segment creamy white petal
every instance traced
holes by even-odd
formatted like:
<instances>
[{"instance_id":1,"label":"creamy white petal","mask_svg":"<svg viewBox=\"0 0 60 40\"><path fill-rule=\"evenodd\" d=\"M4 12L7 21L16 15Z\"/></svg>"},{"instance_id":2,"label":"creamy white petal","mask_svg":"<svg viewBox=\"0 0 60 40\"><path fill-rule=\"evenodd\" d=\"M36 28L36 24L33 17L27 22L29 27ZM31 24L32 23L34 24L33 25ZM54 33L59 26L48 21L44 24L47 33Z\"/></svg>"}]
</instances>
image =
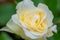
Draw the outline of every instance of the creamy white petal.
<instances>
[{"instance_id":1,"label":"creamy white petal","mask_svg":"<svg viewBox=\"0 0 60 40\"><path fill-rule=\"evenodd\" d=\"M10 20L7 24L7 26L11 31L24 39L29 39L24 33L23 29L18 25L14 22L12 21L14 20Z\"/></svg>"},{"instance_id":2,"label":"creamy white petal","mask_svg":"<svg viewBox=\"0 0 60 40\"><path fill-rule=\"evenodd\" d=\"M29 31L23 28L25 35L30 38L33 39L40 38L34 35Z\"/></svg>"},{"instance_id":3,"label":"creamy white petal","mask_svg":"<svg viewBox=\"0 0 60 40\"><path fill-rule=\"evenodd\" d=\"M20 20L17 14L13 14L15 15L12 15L12 18L13 22L17 24L18 26L19 24L19 28L20 27L24 26L22 27L27 28L27 26L22 22Z\"/></svg>"},{"instance_id":4,"label":"creamy white petal","mask_svg":"<svg viewBox=\"0 0 60 40\"><path fill-rule=\"evenodd\" d=\"M38 8L43 9L48 9L48 6L42 3L39 3L38 6Z\"/></svg>"},{"instance_id":5,"label":"creamy white petal","mask_svg":"<svg viewBox=\"0 0 60 40\"><path fill-rule=\"evenodd\" d=\"M54 16L53 15L51 11L49 9L47 5L41 3L38 5L38 9L39 8L45 11L47 15L47 17L48 27L49 27L54 24L52 22Z\"/></svg>"},{"instance_id":6,"label":"creamy white petal","mask_svg":"<svg viewBox=\"0 0 60 40\"><path fill-rule=\"evenodd\" d=\"M34 32L30 31L32 34L38 37L41 37L45 35L48 31L47 27L46 27L43 33Z\"/></svg>"},{"instance_id":7,"label":"creamy white petal","mask_svg":"<svg viewBox=\"0 0 60 40\"><path fill-rule=\"evenodd\" d=\"M5 28L4 26L1 30L0 28L0 31L4 31L8 32L13 33L7 26Z\"/></svg>"},{"instance_id":8,"label":"creamy white petal","mask_svg":"<svg viewBox=\"0 0 60 40\"><path fill-rule=\"evenodd\" d=\"M53 16L52 12L49 10L47 13L47 17L48 27L51 27L53 25L52 21L54 17Z\"/></svg>"},{"instance_id":9,"label":"creamy white petal","mask_svg":"<svg viewBox=\"0 0 60 40\"><path fill-rule=\"evenodd\" d=\"M51 27L51 30L56 33L57 33L57 25L55 25Z\"/></svg>"},{"instance_id":10,"label":"creamy white petal","mask_svg":"<svg viewBox=\"0 0 60 40\"><path fill-rule=\"evenodd\" d=\"M17 14L15 14L11 16L13 17L11 18L13 21L14 22L18 25L22 26L21 25L19 21L19 18Z\"/></svg>"},{"instance_id":11,"label":"creamy white petal","mask_svg":"<svg viewBox=\"0 0 60 40\"><path fill-rule=\"evenodd\" d=\"M17 28L19 30L20 27L11 20L7 23L7 25L6 26L11 30L14 32L18 33Z\"/></svg>"},{"instance_id":12,"label":"creamy white petal","mask_svg":"<svg viewBox=\"0 0 60 40\"><path fill-rule=\"evenodd\" d=\"M18 3L16 7L17 10L21 11L34 8L36 6L34 6L32 1L30 0L25 0L23 1Z\"/></svg>"},{"instance_id":13,"label":"creamy white petal","mask_svg":"<svg viewBox=\"0 0 60 40\"><path fill-rule=\"evenodd\" d=\"M48 32L46 33L46 37L50 37L53 36L53 33L51 29L48 29Z\"/></svg>"}]
</instances>

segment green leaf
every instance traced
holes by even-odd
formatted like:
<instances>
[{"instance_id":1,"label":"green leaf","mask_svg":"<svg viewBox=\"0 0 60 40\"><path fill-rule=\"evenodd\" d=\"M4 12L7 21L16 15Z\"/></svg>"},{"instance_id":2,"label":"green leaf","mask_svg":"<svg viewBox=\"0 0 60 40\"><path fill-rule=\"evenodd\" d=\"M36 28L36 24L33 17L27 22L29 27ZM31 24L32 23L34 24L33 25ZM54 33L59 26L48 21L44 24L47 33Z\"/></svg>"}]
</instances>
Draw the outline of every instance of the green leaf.
<instances>
[{"instance_id":1,"label":"green leaf","mask_svg":"<svg viewBox=\"0 0 60 40\"><path fill-rule=\"evenodd\" d=\"M7 33L3 32L1 32L0 35L0 40L13 40Z\"/></svg>"},{"instance_id":2,"label":"green leaf","mask_svg":"<svg viewBox=\"0 0 60 40\"><path fill-rule=\"evenodd\" d=\"M35 6L37 6L39 2L40 3L43 3L43 0L30 0L33 1ZM16 0L17 3L22 1L24 0Z\"/></svg>"},{"instance_id":3,"label":"green leaf","mask_svg":"<svg viewBox=\"0 0 60 40\"><path fill-rule=\"evenodd\" d=\"M31 0L33 1L35 6L36 6L40 3L43 3L43 0Z\"/></svg>"},{"instance_id":4,"label":"green leaf","mask_svg":"<svg viewBox=\"0 0 60 40\"><path fill-rule=\"evenodd\" d=\"M60 24L59 21L60 21L60 17L55 17L53 20L54 24Z\"/></svg>"},{"instance_id":5,"label":"green leaf","mask_svg":"<svg viewBox=\"0 0 60 40\"><path fill-rule=\"evenodd\" d=\"M53 13L55 17L57 6L57 0L44 0L44 2L49 8Z\"/></svg>"},{"instance_id":6,"label":"green leaf","mask_svg":"<svg viewBox=\"0 0 60 40\"><path fill-rule=\"evenodd\" d=\"M16 13L15 9L16 5L12 3L7 3L9 4L0 5L0 26L2 26L6 24L11 17L12 15Z\"/></svg>"},{"instance_id":7,"label":"green leaf","mask_svg":"<svg viewBox=\"0 0 60 40\"><path fill-rule=\"evenodd\" d=\"M57 0L58 4L57 2L57 11L56 16L60 18L60 0Z\"/></svg>"},{"instance_id":8,"label":"green leaf","mask_svg":"<svg viewBox=\"0 0 60 40\"><path fill-rule=\"evenodd\" d=\"M60 11L60 0L57 0L58 4L57 5L57 10Z\"/></svg>"},{"instance_id":9,"label":"green leaf","mask_svg":"<svg viewBox=\"0 0 60 40\"><path fill-rule=\"evenodd\" d=\"M53 37L48 37L50 38L46 38L49 40L54 40Z\"/></svg>"},{"instance_id":10,"label":"green leaf","mask_svg":"<svg viewBox=\"0 0 60 40\"><path fill-rule=\"evenodd\" d=\"M24 0L16 0L16 2L20 2Z\"/></svg>"}]
</instances>

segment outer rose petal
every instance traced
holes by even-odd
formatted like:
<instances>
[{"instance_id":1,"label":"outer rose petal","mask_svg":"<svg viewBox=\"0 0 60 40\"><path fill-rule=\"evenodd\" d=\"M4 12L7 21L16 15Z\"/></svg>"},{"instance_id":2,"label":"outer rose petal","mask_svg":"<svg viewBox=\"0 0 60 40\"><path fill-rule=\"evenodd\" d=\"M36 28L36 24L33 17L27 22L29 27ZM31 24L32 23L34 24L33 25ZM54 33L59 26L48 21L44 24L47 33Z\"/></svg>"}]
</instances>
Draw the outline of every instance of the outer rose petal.
<instances>
[{"instance_id":1,"label":"outer rose petal","mask_svg":"<svg viewBox=\"0 0 60 40\"><path fill-rule=\"evenodd\" d=\"M23 1L18 3L18 5L16 7L17 11L19 9L24 9L28 7L29 8L30 6L30 8L34 7L33 2L29 0L25 0Z\"/></svg>"},{"instance_id":2,"label":"outer rose petal","mask_svg":"<svg viewBox=\"0 0 60 40\"><path fill-rule=\"evenodd\" d=\"M56 33L57 33L57 25L53 25L55 26L51 27L51 30Z\"/></svg>"},{"instance_id":3,"label":"outer rose petal","mask_svg":"<svg viewBox=\"0 0 60 40\"><path fill-rule=\"evenodd\" d=\"M14 33L7 27L2 27L4 28L0 29L0 31L6 31L12 33Z\"/></svg>"},{"instance_id":4,"label":"outer rose petal","mask_svg":"<svg viewBox=\"0 0 60 40\"><path fill-rule=\"evenodd\" d=\"M13 22L12 18L7 24L7 27L14 33L18 35L24 39L31 39L27 37L24 33L22 28L14 22Z\"/></svg>"},{"instance_id":5,"label":"outer rose petal","mask_svg":"<svg viewBox=\"0 0 60 40\"><path fill-rule=\"evenodd\" d=\"M17 24L18 25L20 26L18 27L22 27L27 28L27 26L22 23L22 25L20 20L20 18L19 20L18 14L14 14L13 16L12 14L12 18L13 22Z\"/></svg>"},{"instance_id":6,"label":"outer rose petal","mask_svg":"<svg viewBox=\"0 0 60 40\"><path fill-rule=\"evenodd\" d=\"M20 22L18 21L20 21L18 16L19 15L16 14L12 15L12 17L13 22L17 23L16 24L21 26Z\"/></svg>"},{"instance_id":7,"label":"outer rose petal","mask_svg":"<svg viewBox=\"0 0 60 40\"><path fill-rule=\"evenodd\" d=\"M46 37L50 37L53 36L53 31L52 33L51 29L48 29L48 31L46 35Z\"/></svg>"},{"instance_id":8,"label":"outer rose petal","mask_svg":"<svg viewBox=\"0 0 60 40\"><path fill-rule=\"evenodd\" d=\"M23 11L35 8L35 7L32 1L28 0L24 0L24 1L18 3L17 7L16 5L17 12L19 15L21 11Z\"/></svg>"},{"instance_id":9,"label":"outer rose petal","mask_svg":"<svg viewBox=\"0 0 60 40\"><path fill-rule=\"evenodd\" d=\"M38 8L39 8L45 11L47 15L47 17L48 27L52 26L53 25L52 21L53 19L53 15L51 11L49 10L47 5L40 3L39 5L38 3Z\"/></svg>"},{"instance_id":10,"label":"outer rose petal","mask_svg":"<svg viewBox=\"0 0 60 40\"><path fill-rule=\"evenodd\" d=\"M33 39L40 38L34 35L29 31L23 28L24 31L26 36L32 39Z\"/></svg>"}]
</instances>

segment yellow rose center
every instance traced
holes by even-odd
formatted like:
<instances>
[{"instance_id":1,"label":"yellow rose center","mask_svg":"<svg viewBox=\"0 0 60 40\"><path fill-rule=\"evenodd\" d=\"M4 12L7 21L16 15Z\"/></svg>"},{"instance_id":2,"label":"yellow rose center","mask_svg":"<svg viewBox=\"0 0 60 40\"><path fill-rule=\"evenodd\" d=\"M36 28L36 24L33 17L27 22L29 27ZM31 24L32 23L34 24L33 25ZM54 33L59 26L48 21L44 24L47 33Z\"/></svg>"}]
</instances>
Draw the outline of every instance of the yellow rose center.
<instances>
[{"instance_id":1,"label":"yellow rose center","mask_svg":"<svg viewBox=\"0 0 60 40\"><path fill-rule=\"evenodd\" d=\"M42 11L38 11L34 10L36 11L31 12L33 11L26 11L21 13L20 16L20 20L24 23L26 24L24 25L27 25L28 30L35 32L43 33L45 29L45 23L40 21L42 20L42 19L44 15L44 12Z\"/></svg>"}]
</instances>

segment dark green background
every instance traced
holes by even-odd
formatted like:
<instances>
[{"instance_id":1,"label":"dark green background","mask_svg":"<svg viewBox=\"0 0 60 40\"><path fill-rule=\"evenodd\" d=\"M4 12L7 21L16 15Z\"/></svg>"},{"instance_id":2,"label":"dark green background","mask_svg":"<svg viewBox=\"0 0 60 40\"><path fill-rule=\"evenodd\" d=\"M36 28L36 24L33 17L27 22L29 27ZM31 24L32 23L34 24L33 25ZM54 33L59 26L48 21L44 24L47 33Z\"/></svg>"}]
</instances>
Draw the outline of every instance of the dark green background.
<instances>
[{"instance_id":1,"label":"dark green background","mask_svg":"<svg viewBox=\"0 0 60 40\"><path fill-rule=\"evenodd\" d=\"M55 33L53 34L55 35L47 39L50 40L60 40L60 0L31 0L33 1L35 6L36 6L40 3L45 3L53 13L54 17L53 21L55 25L56 23L57 27L57 31L58 30L57 34ZM23 0L0 0L0 28L4 27L11 17L12 15L16 13L16 6L18 2L19 2ZM21 40L23 39L18 36L17 35L6 32L0 32L0 40ZM12 36L11 37L11 35L12 35Z\"/></svg>"}]
</instances>

